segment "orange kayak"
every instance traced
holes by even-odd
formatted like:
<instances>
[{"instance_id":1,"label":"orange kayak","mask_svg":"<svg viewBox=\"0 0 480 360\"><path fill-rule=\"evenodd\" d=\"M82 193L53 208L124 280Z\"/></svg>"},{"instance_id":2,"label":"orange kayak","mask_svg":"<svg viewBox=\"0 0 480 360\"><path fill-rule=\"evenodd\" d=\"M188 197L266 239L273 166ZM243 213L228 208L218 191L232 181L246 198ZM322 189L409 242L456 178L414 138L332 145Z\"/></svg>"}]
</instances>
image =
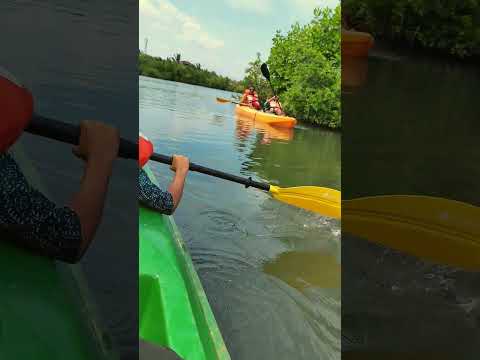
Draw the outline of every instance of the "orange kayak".
<instances>
[{"instance_id":1,"label":"orange kayak","mask_svg":"<svg viewBox=\"0 0 480 360\"><path fill-rule=\"evenodd\" d=\"M341 40L342 52L342 56L352 56L356 57L363 56L361 57L367 56L370 49L373 46L374 42L372 35L364 32L350 31L342 29Z\"/></svg>"},{"instance_id":2,"label":"orange kayak","mask_svg":"<svg viewBox=\"0 0 480 360\"><path fill-rule=\"evenodd\" d=\"M243 118L266 123L272 126L288 128L292 128L297 124L297 120L295 118L286 116L279 116L269 113L261 112L247 106L243 106L237 105L235 111L237 116Z\"/></svg>"}]
</instances>

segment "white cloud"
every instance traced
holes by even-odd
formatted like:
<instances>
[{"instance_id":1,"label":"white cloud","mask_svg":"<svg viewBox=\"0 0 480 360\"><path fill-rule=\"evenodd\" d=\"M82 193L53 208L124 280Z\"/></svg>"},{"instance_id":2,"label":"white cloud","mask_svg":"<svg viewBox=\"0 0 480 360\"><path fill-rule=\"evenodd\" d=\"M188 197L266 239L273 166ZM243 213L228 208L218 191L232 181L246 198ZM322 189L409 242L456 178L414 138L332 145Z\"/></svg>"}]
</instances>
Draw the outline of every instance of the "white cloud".
<instances>
[{"instance_id":1,"label":"white cloud","mask_svg":"<svg viewBox=\"0 0 480 360\"><path fill-rule=\"evenodd\" d=\"M206 49L216 49L224 46L224 42L214 37L204 30L198 21L193 17L182 12L167 0L140 0L139 4L140 18L140 27L146 24L157 32L166 32L169 36L174 37L194 43Z\"/></svg>"},{"instance_id":2,"label":"white cloud","mask_svg":"<svg viewBox=\"0 0 480 360\"><path fill-rule=\"evenodd\" d=\"M274 0L264 0L260 1L248 0L226 0L226 3L231 7L236 10L238 10L260 14L269 14L273 9Z\"/></svg>"},{"instance_id":3,"label":"white cloud","mask_svg":"<svg viewBox=\"0 0 480 360\"><path fill-rule=\"evenodd\" d=\"M338 5L340 4L340 0L291 0L292 4L292 6L296 6L301 8L303 10L313 11L314 8L323 8L327 7L334 8Z\"/></svg>"},{"instance_id":4,"label":"white cloud","mask_svg":"<svg viewBox=\"0 0 480 360\"><path fill-rule=\"evenodd\" d=\"M232 8L241 11L254 13L262 15L273 14L279 6L279 0L263 0L259 1L249 0L226 0L226 3ZM328 7L335 8L340 2L340 0L282 0L282 8L291 7L293 12L300 12L309 14L313 13L313 9L317 7L321 8Z\"/></svg>"}]
</instances>

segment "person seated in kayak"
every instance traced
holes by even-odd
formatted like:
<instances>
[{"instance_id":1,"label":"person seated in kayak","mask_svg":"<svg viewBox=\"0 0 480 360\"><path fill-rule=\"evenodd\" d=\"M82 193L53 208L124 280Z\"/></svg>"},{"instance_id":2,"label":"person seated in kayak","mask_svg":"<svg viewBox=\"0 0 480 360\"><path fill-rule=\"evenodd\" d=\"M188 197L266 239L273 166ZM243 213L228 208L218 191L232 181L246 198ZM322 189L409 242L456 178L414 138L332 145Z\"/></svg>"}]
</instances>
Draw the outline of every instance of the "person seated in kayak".
<instances>
[{"instance_id":1,"label":"person seated in kayak","mask_svg":"<svg viewBox=\"0 0 480 360\"><path fill-rule=\"evenodd\" d=\"M243 104L247 105L257 110L261 110L261 106L260 104L258 95L253 86L251 86L247 89L246 89L241 99L240 103Z\"/></svg>"},{"instance_id":2,"label":"person seated in kayak","mask_svg":"<svg viewBox=\"0 0 480 360\"><path fill-rule=\"evenodd\" d=\"M153 145L147 138L141 135L139 139L139 201L144 205L163 214L172 215L178 206L181 200L185 183L189 168L189 159L183 156L178 155L174 155L171 168L175 173L174 177L169 186L167 192L161 189L151 181L147 173L143 168L153 152Z\"/></svg>"},{"instance_id":3,"label":"person seated in kayak","mask_svg":"<svg viewBox=\"0 0 480 360\"><path fill-rule=\"evenodd\" d=\"M79 189L64 206L59 206L50 200L42 193L31 185L23 174L21 169L10 152L10 148L19 138L29 123L33 110L33 96L4 70L0 70L0 235L0 239L7 240L41 255L70 263L74 263L79 261L91 243L101 220L106 195L113 164L118 154L119 134L117 130L108 125L92 121L82 121L79 143L73 150L74 154L85 162L84 174Z\"/></svg>"},{"instance_id":4,"label":"person seated in kayak","mask_svg":"<svg viewBox=\"0 0 480 360\"><path fill-rule=\"evenodd\" d=\"M283 108L278 96L274 95L274 96L267 100L265 104L266 104L267 112L268 112L281 116L285 115Z\"/></svg>"}]
</instances>

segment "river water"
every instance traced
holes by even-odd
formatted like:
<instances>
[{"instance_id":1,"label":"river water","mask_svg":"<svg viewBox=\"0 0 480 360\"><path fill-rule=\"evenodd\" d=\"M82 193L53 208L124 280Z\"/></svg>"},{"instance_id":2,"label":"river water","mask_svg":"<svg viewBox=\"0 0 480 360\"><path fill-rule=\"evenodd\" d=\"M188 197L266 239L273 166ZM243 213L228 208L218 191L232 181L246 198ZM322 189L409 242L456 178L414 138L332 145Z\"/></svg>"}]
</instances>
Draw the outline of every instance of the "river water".
<instances>
[{"instance_id":1,"label":"river water","mask_svg":"<svg viewBox=\"0 0 480 360\"><path fill-rule=\"evenodd\" d=\"M395 194L426 195L458 200L479 206L480 150L478 142L480 132L478 94L480 75L478 67L402 52L381 49L372 52L368 60L343 59L343 89L342 196L346 199L372 195ZM356 358L352 351L385 351L423 353L419 358L478 358L480 339L480 297L478 273L469 273L446 266L439 266L374 245L345 233L342 239L343 272L342 281L342 350ZM394 358L392 354L383 353L383 358ZM365 353L366 358L375 359L371 353Z\"/></svg>"},{"instance_id":2,"label":"river water","mask_svg":"<svg viewBox=\"0 0 480 360\"><path fill-rule=\"evenodd\" d=\"M340 359L340 288L341 268L340 223L275 201L266 193L200 174L189 173L183 199L174 216L186 242L227 345L233 359ZM232 104L216 104L215 97L231 97L232 93L179 83L140 77L140 130L154 142L156 152L167 154L184 154L196 163L286 187L298 185L315 185L340 189L341 155L339 134L302 125L290 130L272 128L258 123L241 121L235 118ZM162 186L167 186L173 175L166 165L150 163Z\"/></svg>"}]
</instances>

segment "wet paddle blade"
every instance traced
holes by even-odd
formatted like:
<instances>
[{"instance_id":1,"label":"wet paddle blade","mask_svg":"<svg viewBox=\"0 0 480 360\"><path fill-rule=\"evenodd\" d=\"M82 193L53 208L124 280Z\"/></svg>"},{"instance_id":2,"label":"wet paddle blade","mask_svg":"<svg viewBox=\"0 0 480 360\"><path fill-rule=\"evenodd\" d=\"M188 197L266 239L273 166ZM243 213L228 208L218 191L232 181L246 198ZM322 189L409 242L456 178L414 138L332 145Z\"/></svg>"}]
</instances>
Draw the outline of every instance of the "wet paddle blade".
<instances>
[{"instance_id":1,"label":"wet paddle blade","mask_svg":"<svg viewBox=\"0 0 480 360\"><path fill-rule=\"evenodd\" d=\"M306 186L286 188L281 188L274 186L270 186L270 191L275 199L294 206L315 212L325 216L340 219L341 215L341 193L336 190L327 188L311 186Z\"/></svg>"},{"instance_id":2,"label":"wet paddle blade","mask_svg":"<svg viewBox=\"0 0 480 360\"><path fill-rule=\"evenodd\" d=\"M229 103L232 101L224 98L217 97L216 100L217 102L222 103Z\"/></svg>"},{"instance_id":3,"label":"wet paddle blade","mask_svg":"<svg viewBox=\"0 0 480 360\"><path fill-rule=\"evenodd\" d=\"M480 208L466 203L434 197L420 196L394 195L396 196L380 196L355 199L342 202L342 230L349 233L403 252L438 263L459 267L468 270L480 271Z\"/></svg>"}]
</instances>

